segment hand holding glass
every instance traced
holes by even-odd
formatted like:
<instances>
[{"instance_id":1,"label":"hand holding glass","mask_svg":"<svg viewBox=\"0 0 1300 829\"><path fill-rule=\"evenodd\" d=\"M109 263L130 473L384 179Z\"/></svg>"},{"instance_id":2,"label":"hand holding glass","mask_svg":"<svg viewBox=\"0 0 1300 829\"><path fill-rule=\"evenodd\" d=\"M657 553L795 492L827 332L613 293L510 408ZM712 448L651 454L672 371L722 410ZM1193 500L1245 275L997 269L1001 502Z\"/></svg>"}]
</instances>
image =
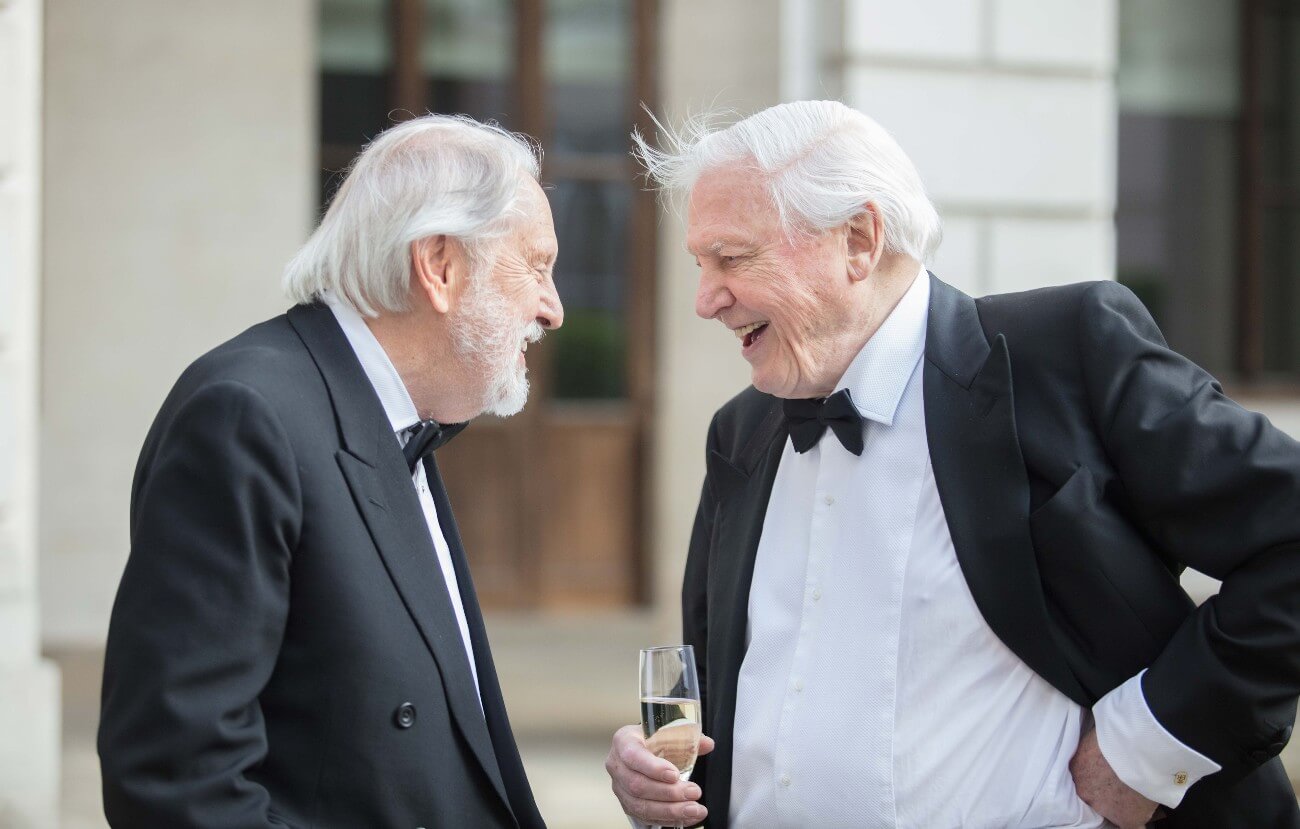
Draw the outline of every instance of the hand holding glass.
<instances>
[{"instance_id":1,"label":"hand holding glass","mask_svg":"<svg viewBox=\"0 0 1300 829\"><path fill-rule=\"evenodd\" d=\"M688 780L694 768L700 743L700 694L693 647L687 645L642 649L640 653L640 682L642 727L648 749L656 756L667 760L677 767L681 781Z\"/></svg>"}]
</instances>

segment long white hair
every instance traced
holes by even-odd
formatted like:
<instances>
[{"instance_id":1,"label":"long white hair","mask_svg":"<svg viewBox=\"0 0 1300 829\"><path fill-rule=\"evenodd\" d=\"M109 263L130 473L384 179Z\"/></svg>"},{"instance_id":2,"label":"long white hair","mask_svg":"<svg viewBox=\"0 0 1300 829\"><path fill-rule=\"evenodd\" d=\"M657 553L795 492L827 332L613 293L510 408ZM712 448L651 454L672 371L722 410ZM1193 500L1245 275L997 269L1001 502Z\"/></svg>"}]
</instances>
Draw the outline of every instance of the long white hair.
<instances>
[{"instance_id":1,"label":"long white hair","mask_svg":"<svg viewBox=\"0 0 1300 829\"><path fill-rule=\"evenodd\" d=\"M661 137L657 148L638 132L633 132L634 154L660 189L677 198L687 194L703 171L738 163L763 177L786 234L823 231L838 227L863 211L866 202L874 202L882 217L886 249L927 263L941 241L941 222L913 163L889 134L870 117L835 101L800 101L771 107L724 127L717 127L722 115L706 114L688 118L682 126L673 130L654 118Z\"/></svg>"},{"instance_id":2,"label":"long white hair","mask_svg":"<svg viewBox=\"0 0 1300 829\"><path fill-rule=\"evenodd\" d=\"M406 311L410 282L410 243L439 234L456 238L469 256L471 280L488 268L494 252L492 242L505 234L518 211L516 205L523 176L538 179L540 149L526 137L463 116L425 115L389 128L372 140L355 160L317 229L284 269L283 287L293 302L312 302L328 289L363 315Z\"/></svg>"}]
</instances>

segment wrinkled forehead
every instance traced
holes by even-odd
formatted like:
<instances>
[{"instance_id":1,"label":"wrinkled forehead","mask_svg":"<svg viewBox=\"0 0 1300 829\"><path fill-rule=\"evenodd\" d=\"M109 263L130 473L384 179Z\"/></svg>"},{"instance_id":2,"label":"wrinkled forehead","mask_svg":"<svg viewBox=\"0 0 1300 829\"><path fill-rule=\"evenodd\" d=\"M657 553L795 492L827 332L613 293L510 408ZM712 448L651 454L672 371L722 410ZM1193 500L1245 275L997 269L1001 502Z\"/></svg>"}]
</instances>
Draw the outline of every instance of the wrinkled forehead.
<instances>
[{"instance_id":1,"label":"wrinkled forehead","mask_svg":"<svg viewBox=\"0 0 1300 829\"><path fill-rule=\"evenodd\" d=\"M527 245L534 247L542 247L548 250L554 249L556 242L552 213L549 200L539 184L531 178L526 178L521 184L515 207L519 215L517 227Z\"/></svg>"},{"instance_id":2,"label":"wrinkled forehead","mask_svg":"<svg viewBox=\"0 0 1300 829\"><path fill-rule=\"evenodd\" d=\"M727 247L751 245L774 241L782 236L778 214L769 189L758 174L751 169L734 166L707 171L698 178L690 192L687 203L687 249L695 255L716 254Z\"/></svg>"}]
</instances>

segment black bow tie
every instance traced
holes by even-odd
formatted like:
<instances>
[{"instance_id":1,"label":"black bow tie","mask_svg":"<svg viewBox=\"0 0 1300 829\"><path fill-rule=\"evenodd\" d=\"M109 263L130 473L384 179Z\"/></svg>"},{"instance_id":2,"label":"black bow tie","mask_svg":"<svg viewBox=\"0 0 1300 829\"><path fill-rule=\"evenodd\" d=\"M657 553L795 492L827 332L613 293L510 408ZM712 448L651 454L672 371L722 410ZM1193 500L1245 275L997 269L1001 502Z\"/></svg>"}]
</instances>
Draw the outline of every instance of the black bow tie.
<instances>
[{"instance_id":1,"label":"black bow tie","mask_svg":"<svg viewBox=\"0 0 1300 829\"><path fill-rule=\"evenodd\" d=\"M829 426L845 449L857 456L861 455L864 446L863 431L863 418L853 403L848 389L843 389L825 398L801 399L787 399L783 401L783 410L795 452L804 453L816 445Z\"/></svg>"},{"instance_id":2,"label":"black bow tie","mask_svg":"<svg viewBox=\"0 0 1300 829\"><path fill-rule=\"evenodd\" d=\"M424 420L402 431L409 436L403 449L403 453L411 473L413 474L418 463L450 440L467 426L468 422L457 423L444 426L433 420Z\"/></svg>"}]
</instances>

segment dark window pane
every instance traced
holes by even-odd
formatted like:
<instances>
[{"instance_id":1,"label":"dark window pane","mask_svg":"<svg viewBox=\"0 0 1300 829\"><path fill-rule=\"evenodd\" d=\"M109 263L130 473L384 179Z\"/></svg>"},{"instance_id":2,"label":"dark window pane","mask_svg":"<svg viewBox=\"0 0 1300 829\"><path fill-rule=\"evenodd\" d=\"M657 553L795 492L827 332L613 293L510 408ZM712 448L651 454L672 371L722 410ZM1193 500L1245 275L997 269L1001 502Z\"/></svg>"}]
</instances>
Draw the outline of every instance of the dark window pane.
<instances>
[{"instance_id":1,"label":"dark window pane","mask_svg":"<svg viewBox=\"0 0 1300 829\"><path fill-rule=\"evenodd\" d=\"M633 173L629 159L631 26L630 0L547 0L544 45L544 70L549 108L546 123L548 173L557 183L551 194L561 252L556 278L566 309L566 325L556 335L555 396L570 399L626 397L628 245Z\"/></svg>"},{"instance_id":2,"label":"dark window pane","mask_svg":"<svg viewBox=\"0 0 1300 829\"><path fill-rule=\"evenodd\" d=\"M1264 371L1271 374L1293 374L1300 370L1300 206L1266 211L1263 224L1262 287Z\"/></svg>"},{"instance_id":3,"label":"dark window pane","mask_svg":"<svg viewBox=\"0 0 1300 829\"><path fill-rule=\"evenodd\" d=\"M1267 168L1266 183L1284 192L1300 189L1300 4L1293 3L1277 7L1275 14L1265 14L1260 29L1262 35L1259 50L1258 60L1263 69L1260 79L1264 158Z\"/></svg>"},{"instance_id":4,"label":"dark window pane","mask_svg":"<svg viewBox=\"0 0 1300 829\"><path fill-rule=\"evenodd\" d=\"M508 0L424 0L425 27L421 50L421 66L428 83L428 107L433 112L469 115L479 120L494 120L511 127L509 115L515 39L513 3Z\"/></svg>"},{"instance_id":5,"label":"dark window pane","mask_svg":"<svg viewBox=\"0 0 1300 829\"><path fill-rule=\"evenodd\" d=\"M1120 281L1132 289L1148 306L1171 346L1220 377L1234 366L1233 326L1237 267L1235 125L1231 119L1121 113L1119 125L1119 179L1117 215L1117 270Z\"/></svg>"},{"instance_id":6,"label":"dark window pane","mask_svg":"<svg viewBox=\"0 0 1300 829\"><path fill-rule=\"evenodd\" d=\"M389 0L321 0L319 7L320 111L321 168L319 198L325 205L342 179L340 174L363 144L390 125L388 95L392 58L388 24Z\"/></svg>"},{"instance_id":7,"label":"dark window pane","mask_svg":"<svg viewBox=\"0 0 1300 829\"><path fill-rule=\"evenodd\" d=\"M608 153L626 157L631 119L629 95L631 47L631 21L629 0L550 0L547 4L547 29L545 43L545 69L552 109L548 124L549 152L558 156L573 153Z\"/></svg>"},{"instance_id":8,"label":"dark window pane","mask_svg":"<svg viewBox=\"0 0 1300 829\"><path fill-rule=\"evenodd\" d=\"M1263 14L1259 52L1263 166L1260 185L1262 205L1260 249L1261 331L1263 350L1263 370L1266 375L1296 376L1300 371L1300 53L1300 3L1278 3Z\"/></svg>"},{"instance_id":9,"label":"dark window pane","mask_svg":"<svg viewBox=\"0 0 1300 829\"><path fill-rule=\"evenodd\" d=\"M628 232L632 190L628 182L577 180L560 180L549 192L561 253L554 276L566 311L564 326L554 334L556 354L555 396L566 399L615 398L626 396L626 303Z\"/></svg>"},{"instance_id":10,"label":"dark window pane","mask_svg":"<svg viewBox=\"0 0 1300 829\"><path fill-rule=\"evenodd\" d=\"M388 0L321 0L319 11L319 48L321 71L321 139L324 144L358 145L388 126L388 76L392 62L388 28Z\"/></svg>"},{"instance_id":11,"label":"dark window pane","mask_svg":"<svg viewBox=\"0 0 1300 829\"><path fill-rule=\"evenodd\" d=\"M1236 0L1195 0L1196 14L1188 14L1184 0L1121 0L1119 68L1117 75L1119 106L1117 211L1117 270L1119 279L1146 303L1172 347L1219 375L1229 374L1235 363L1235 311L1238 270L1238 133L1240 73L1236 31Z\"/></svg>"}]
</instances>

